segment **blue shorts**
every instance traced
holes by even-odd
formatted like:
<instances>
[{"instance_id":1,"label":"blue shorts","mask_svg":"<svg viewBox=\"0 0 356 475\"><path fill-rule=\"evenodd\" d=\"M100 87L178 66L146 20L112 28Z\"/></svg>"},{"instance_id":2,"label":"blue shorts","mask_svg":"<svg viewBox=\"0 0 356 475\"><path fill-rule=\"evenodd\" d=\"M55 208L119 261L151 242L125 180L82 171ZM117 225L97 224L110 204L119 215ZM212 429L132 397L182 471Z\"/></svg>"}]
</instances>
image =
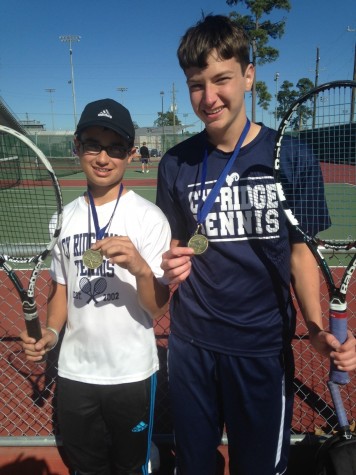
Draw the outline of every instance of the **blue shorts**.
<instances>
[{"instance_id":1,"label":"blue shorts","mask_svg":"<svg viewBox=\"0 0 356 475\"><path fill-rule=\"evenodd\" d=\"M293 408L293 379L294 369L292 349L279 356L259 358L229 356L198 347L171 334L169 344L168 369L177 458L178 475L215 475L217 451L224 428L227 432L230 475L275 475L285 473L288 461L290 438L290 430Z\"/></svg>"}]
</instances>

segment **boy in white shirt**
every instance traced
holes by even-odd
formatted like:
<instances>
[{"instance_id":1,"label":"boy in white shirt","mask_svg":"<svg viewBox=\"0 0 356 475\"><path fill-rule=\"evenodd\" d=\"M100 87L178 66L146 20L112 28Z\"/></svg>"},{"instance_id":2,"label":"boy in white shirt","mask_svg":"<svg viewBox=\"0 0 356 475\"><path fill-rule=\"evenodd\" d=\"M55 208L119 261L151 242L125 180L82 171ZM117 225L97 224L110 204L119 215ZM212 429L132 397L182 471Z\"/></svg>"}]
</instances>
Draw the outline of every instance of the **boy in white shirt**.
<instances>
[{"instance_id":1,"label":"boy in white shirt","mask_svg":"<svg viewBox=\"0 0 356 475\"><path fill-rule=\"evenodd\" d=\"M120 104L108 98L88 104L84 109L75 134L75 146L88 182L87 193L65 206L62 230L52 257L51 272L52 282L48 303L47 328L43 330L43 337L37 343L24 332L20 335L28 360L37 361L57 344L59 332L66 326L58 362L58 414L59 428L67 455L76 475L130 475L147 473L153 421L153 413L158 359L152 321L166 312L169 298L169 288L160 282L163 272L160 267L162 253L168 250L171 236L169 225L163 213L153 204L123 186L122 182L125 171L135 153L134 140L135 131L129 111Z\"/></svg>"}]
</instances>

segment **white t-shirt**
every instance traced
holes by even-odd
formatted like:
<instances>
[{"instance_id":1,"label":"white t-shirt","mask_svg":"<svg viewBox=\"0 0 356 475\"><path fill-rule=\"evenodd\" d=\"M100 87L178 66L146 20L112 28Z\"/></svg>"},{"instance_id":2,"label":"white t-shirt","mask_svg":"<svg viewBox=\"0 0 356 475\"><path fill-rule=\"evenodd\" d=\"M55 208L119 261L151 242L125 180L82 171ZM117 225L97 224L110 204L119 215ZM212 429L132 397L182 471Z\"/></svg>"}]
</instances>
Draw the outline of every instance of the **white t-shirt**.
<instances>
[{"instance_id":1,"label":"white t-shirt","mask_svg":"<svg viewBox=\"0 0 356 475\"><path fill-rule=\"evenodd\" d=\"M152 319L140 305L138 301L135 277L128 271L104 259L103 263L98 269L90 270L85 267L82 260L83 253L96 241L94 224L88 204L82 196L65 206L63 224L58 243L53 252L51 275L56 282L67 286L68 308L68 319L59 357L58 372L60 376L77 381L95 384L119 384L144 380L157 371L159 366ZM112 220L105 235L128 236L159 280L164 273L160 267L162 255L169 247L171 238L169 224L160 209L131 190L121 197ZM104 227L111 219L116 201L96 207L100 227Z\"/></svg>"}]
</instances>

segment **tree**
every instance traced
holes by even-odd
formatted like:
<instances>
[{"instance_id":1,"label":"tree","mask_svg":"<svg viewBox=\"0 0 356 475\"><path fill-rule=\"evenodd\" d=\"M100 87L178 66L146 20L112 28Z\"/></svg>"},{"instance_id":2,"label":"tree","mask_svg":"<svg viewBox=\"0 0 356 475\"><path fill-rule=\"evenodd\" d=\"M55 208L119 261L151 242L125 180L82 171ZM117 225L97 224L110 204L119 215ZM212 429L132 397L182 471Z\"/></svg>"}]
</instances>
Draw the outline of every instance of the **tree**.
<instances>
[{"instance_id":1,"label":"tree","mask_svg":"<svg viewBox=\"0 0 356 475\"><path fill-rule=\"evenodd\" d=\"M154 125L158 127L172 126L175 125L181 125L181 121L178 118L172 111L168 111L168 112L162 114L162 112L158 112L158 118L154 121Z\"/></svg>"},{"instance_id":2,"label":"tree","mask_svg":"<svg viewBox=\"0 0 356 475\"><path fill-rule=\"evenodd\" d=\"M288 81L283 82L277 95L277 118L281 119L287 111L292 105L299 97L305 94L314 87L314 83L310 79L306 78L301 78L296 85L296 89L293 89L294 84ZM313 114L313 110L304 106L304 107L300 109L300 113L298 117L292 125L291 123L291 127L297 130L301 130L308 120Z\"/></svg>"},{"instance_id":3,"label":"tree","mask_svg":"<svg viewBox=\"0 0 356 475\"><path fill-rule=\"evenodd\" d=\"M258 105L263 111L267 111L272 98L272 96L268 91L266 84L262 81L257 81L256 84L256 93L258 100Z\"/></svg>"},{"instance_id":4,"label":"tree","mask_svg":"<svg viewBox=\"0 0 356 475\"><path fill-rule=\"evenodd\" d=\"M299 96L303 95L310 91L314 86L314 83L308 78L300 78L296 86L298 90L299 94Z\"/></svg>"},{"instance_id":5,"label":"tree","mask_svg":"<svg viewBox=\"0 0 356 475\"><path fill-rule=\"evenodd\" d=\"M281 85L277 94L277 119L281 119L287 111L293 102L297 99L298 95L297 91L294 89L292 89L294 85L292 82L285 80Z\"/></svg>"},{"instance_id":6,"label":"tree","mask_svg":"<svg viewBox=\"0 0 356 475\"><path fill-rule=\"evenodd\" d=\"M241 4L245 4L246 8L251 12L251 15L241 15L236 12L232 12L230 16L239 26L247 31L250 37L252 46L252 62L257 70L257 65L262 65L268 63L273 62L278 58L279 54L278 50L267 45L269 39L279 39L283 36L285 28L285 19L274 23L268 20L262 21L262 15L269 15L274 9L290 11L291 7L289 0L225 0L229 6ZM252 121L255 121L256 109L256 78L252 90Z\"/></svg>"}]
</instances>

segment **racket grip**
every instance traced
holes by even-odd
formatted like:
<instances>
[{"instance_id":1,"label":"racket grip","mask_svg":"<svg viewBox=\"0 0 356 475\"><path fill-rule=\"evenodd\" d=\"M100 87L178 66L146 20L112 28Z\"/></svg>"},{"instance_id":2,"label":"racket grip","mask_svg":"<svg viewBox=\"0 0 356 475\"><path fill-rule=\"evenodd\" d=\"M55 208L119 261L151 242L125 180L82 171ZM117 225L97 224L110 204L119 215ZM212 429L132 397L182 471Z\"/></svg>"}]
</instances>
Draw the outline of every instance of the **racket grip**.
<instances>
[{"instance_id":1,"label":"racket grip","mask_svg":"<svg viewBox=\"0 0 356 475\"><path fill-rule=\"evenodd\" d=\"M349 424L344 406L342 400L339 387L335 382L330 381L327 383L330 392L334 407L337 417L339 426L341 430L349 430Z\"/></svg>"},{"instance_id":2,"label":"racket grip","mask_svg":"<svg viewBox=\"0 0 356 475\"><path fill-rule=\"evenodd\" d=\"M347 304L345 303L340 304L340 303L335 304L331 303L330 308L329 327L330 331L338 340L341 344L345 342L347 338ZM350 380L348 373L342 370L338 370L335 366L331 360L330 367L330 380L334 383L343 385L348 383Z\"/></svg>"},{"instance_id":3,"label":"racket grip","mask_svg":"<svg viewBox=\"0 0 356 475\"><path fill-rule=\"evenodd\" d=\"M30 320L25 319L25 322L28 335L29 336L37 341L42 338L42 333L39 319L40 318L36 317Z\"/></svg>"},{"instance_id":4,"label":"racket grip","mask_svg":"<svg viewBox=\"0 0 356 475\"><path fill-rule=\"evenodd\" d=\"M35 304L33 302L25 301L23 303L23 309L25 318L25 322L28 335L33 338L37 341L42 338L42 334L40 322Z\"/></svg>"},{"instance_id":5,"label":"racket grip","mask_svg":"<svg viewBox=\"0 0 356 475\"><path fill-rule=\"evenodd\" d=\"M25 323L28 335L33 338L37 341L42 338L42 332L40 322L35 304L30 302L23 302L23 307L25 318ZM46 361L48 355L44 354L40 360L35 362L39 364Z\"/></svg>"}]
</instances>

